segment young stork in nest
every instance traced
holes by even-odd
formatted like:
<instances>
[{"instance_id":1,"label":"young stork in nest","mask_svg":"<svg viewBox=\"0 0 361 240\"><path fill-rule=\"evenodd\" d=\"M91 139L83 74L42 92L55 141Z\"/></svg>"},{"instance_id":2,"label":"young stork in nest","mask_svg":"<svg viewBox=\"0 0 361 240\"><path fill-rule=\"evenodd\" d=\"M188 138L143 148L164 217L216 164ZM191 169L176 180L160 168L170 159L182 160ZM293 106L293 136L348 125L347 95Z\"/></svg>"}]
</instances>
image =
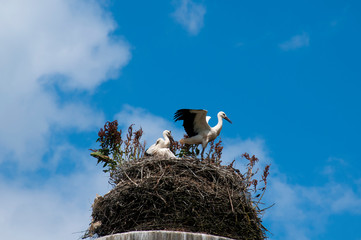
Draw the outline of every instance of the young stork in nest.
<instances>
[{"instance_id":1,"label":"young stork in nest","mask_svg":"<svg viewBox=\"0 0 361 240\"><path fill-rule=\"evenodd\" d=\"M209 142L215 139L219 135L222 128L223 123L223 119L227 120L228 122L232 123L230 119L226 115L222 110L217 114L218 122L216 126L212 127L209 126L208 122L210 118L207 114L207 110L182 109L180 109L175 113L174 117L174 121L183 120L183 126L189 138L184 138L180 140L180 144L202 144L203 148L201 154L203 160L203 154L206 147Z\"/></svg>"},{"instance_id":2,"label":"young stork in nest","mask_svg":"<svg viewBox=\"0 0 361 240\"><path fill-rule=\"evenodd\" d=\"M152 145L146 150L145 155L148 156L154 156L167 159L176 158L172 151L170 149L170 141L173 140L171 133L169 130L165 130L164 132L163 130L163 135L164 139L160 138L159 137L155 144Z\"/></svg>"}]
</instances>

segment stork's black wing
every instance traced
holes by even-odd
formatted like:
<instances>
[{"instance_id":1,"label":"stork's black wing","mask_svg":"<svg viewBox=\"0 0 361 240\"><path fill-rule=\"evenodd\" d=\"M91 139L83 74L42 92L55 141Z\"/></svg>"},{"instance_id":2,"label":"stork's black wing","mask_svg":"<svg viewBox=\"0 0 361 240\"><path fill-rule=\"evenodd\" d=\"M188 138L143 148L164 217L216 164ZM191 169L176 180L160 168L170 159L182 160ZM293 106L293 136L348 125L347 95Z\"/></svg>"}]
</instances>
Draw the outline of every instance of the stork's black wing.
<instances>
[{"instance_id":1,"label":"stork's black wing","mask_svg":"<svg viewBox=\"0 0 361 240\"><path fill-rule=\"evenodd\" d=\"M175 113L174 117L174 121L183 120L183 126L188 136L191 137L197 135L201 131L206 129L210 129L210 128L206 120L206 118L207 110L203 110L201 109L197 110L191 109L180 109Z\"/></svg>"}]
</instances>

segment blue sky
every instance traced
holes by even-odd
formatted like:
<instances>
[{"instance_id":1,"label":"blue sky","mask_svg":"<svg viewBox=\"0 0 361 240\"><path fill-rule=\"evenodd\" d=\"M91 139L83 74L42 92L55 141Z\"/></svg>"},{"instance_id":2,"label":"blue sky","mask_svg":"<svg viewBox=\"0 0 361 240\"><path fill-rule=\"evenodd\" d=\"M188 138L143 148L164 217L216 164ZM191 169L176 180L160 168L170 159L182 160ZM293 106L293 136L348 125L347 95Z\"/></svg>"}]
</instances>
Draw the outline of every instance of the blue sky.
<instances>
[{"instance_id":1,"label":"blue sky","mask_svg":"<svg viewBox=\"0 0 361 240\"><path fill-rule=\"evenodd\" d=\"M0 192L0 222L3 238L78 239L90 223L91 205L96 193L103 194L110 190L106 175L89 155L88 148L96 148L97 130L108 120L118 120L124 130L131 122L143 128L148 147L159 137L164 129L170 129L177 140L184 134L180 124L172 122L174 112L181 108L206 108L211 117L210 124L215 125L217 111L224 110L234 124L225 123L221 135L224 145L223 161L227 163L235 159L241 169L245 163L238 157L245 151L260 157L260 167L271 163L270 184L264 201L277 204L264 214L264 224L272 232L269 239L361 239L361 233L355 230L361 223L361 152L360 148L361 126L361 18L359 1L219 1L171 0L167 1L55 0L18 1L4 0L0 9L0 115Z\"/></svg>"}]
</instances>

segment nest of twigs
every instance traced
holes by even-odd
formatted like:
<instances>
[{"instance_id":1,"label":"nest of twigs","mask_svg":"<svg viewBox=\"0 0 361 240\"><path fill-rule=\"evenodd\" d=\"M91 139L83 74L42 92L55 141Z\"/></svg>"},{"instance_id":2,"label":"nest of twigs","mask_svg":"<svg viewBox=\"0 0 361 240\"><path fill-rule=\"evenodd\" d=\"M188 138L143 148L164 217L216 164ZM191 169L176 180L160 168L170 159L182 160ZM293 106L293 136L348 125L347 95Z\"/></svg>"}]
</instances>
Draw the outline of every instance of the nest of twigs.
<instances>
[{"instance_id":1,"label":"nest of twigs","mask_svg":"<svg viewBox=\"0 0 361 240\"><path fill-rule=\"evenodd\" d=\"M126 162L113 173L110 180L116 187L103 197L97 197L94 202L92 215L93 219L91 226L85 236L101 236L137 230L174 230L205 233L237 239L266 239L265 229L262 224L259 215L259 211L252 202L251 196L246 185L242 174L230 166L223 166L202 162L197 159L177 159L167 160L147 158L136 161Z\"/></svg>"}]
</instances>

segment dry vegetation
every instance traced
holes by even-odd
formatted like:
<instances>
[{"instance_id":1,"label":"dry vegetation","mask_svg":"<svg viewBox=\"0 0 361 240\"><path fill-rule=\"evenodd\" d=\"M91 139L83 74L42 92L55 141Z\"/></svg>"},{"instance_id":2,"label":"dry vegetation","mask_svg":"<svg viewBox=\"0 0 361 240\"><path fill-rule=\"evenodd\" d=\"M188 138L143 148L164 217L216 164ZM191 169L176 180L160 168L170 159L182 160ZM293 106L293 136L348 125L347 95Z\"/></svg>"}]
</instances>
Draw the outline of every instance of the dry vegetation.
<instances>
[{"instance_id":1,"label":"dry vegetation","mask_svg":"<svg viewBox=\"0 0 361 240\"><path fill-rule=\"evenodd\" d=\"M98 163L102 163L105 171L110 173L110 182L114 187L108 194L96 198L93 205L92 222L84 237L100 236L136 230L177 230L206 233L238 239L266 239L266 228L262 225L261 216L263 211L260 207L262 198L267 186L267 177L269 173L269 166L265 167L261 179L255 179L255 165L258 160L255 156L250 156L246 153L241 156L248 161L246 173L242 173L233 167L233 162L229 165L225 166L221 164L222 147L221 142L211 143L205 159L201 160L196 158L199 152L195 146L184 146L173 140L171 150L180 158L171 160L144 157L145 144L140 142L143 130L133 131L133 125L129 127L126 139L123 141L116 121L108 122L99 132L99 141L102 149L93 150L92 156L98 159Z\"/></svg>"}]
</instances>

